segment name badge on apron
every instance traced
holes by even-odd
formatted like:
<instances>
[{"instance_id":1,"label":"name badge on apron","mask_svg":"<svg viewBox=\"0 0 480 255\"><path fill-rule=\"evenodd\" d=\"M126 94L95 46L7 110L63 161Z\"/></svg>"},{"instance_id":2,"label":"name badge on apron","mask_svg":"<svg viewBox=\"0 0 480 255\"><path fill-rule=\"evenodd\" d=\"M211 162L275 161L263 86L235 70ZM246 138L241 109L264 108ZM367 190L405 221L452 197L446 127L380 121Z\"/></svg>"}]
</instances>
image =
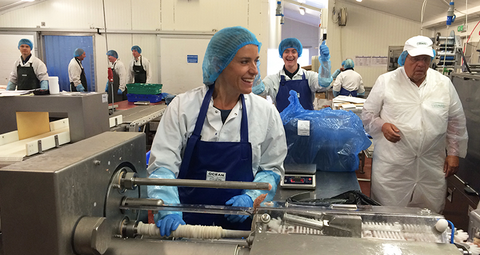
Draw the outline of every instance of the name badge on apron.
<instances>
[{"instance_id":1,"label":"name badge on apron","mask_svg":"<svg viewBox=\"0 0 480 255\"><path fill-rule=\"evenodd\" d=\"M207 171L206 174L206 180L213 181L226 181L226 174L225 172L221 172Z\"/></svg>"}]
</instances>

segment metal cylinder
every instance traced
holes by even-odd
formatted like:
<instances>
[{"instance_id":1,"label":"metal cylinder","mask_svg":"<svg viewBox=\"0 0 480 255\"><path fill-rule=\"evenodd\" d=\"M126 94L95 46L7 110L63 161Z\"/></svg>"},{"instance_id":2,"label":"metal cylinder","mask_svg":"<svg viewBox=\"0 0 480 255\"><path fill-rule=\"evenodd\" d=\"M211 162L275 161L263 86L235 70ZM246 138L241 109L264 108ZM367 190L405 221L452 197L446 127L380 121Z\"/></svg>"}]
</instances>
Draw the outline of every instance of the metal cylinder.
<instances>
[{"instance_id":1,"label":"metal cylinder","mask_svg":"<svg viewBox=\"0 0 480 255\"><path fill-rule=\"evenodd\" d=\"M324 225L322 221L320 221L313 219L303 217L295 215L285 213L283 219L284 221L298 224L303 226L312 228L320 230L322 230Z\"/></svg>"},{"instance_id":2,"label":"metal cylinder","mask_svg":"<svg viewBox=\"0 0 480 255\"><path fill-rule=\"evenodd\" d=\"M74 249L77 254L88 255L100 255L104 254L109 247L111 239L111 231L108 227L106 223L106 218L102 217L83 217L78 223L75 229L74 236Z\"/></svg>"},{"instance_id":3,"label":"metal cylinder","mask_svg":"<svg viewBox=\"0 0 480 255\"><path fill-rule=\"evenodd\" d=\"M242 189L265 190L269 190L270 185L269 183L249 182L225 181L214 181L202 180L180 179L168 179L146 178L134 178L133 182L136 185L147 185L170 186L197 187L206 188L236 189Z\"/></svg>"}]
</instances>

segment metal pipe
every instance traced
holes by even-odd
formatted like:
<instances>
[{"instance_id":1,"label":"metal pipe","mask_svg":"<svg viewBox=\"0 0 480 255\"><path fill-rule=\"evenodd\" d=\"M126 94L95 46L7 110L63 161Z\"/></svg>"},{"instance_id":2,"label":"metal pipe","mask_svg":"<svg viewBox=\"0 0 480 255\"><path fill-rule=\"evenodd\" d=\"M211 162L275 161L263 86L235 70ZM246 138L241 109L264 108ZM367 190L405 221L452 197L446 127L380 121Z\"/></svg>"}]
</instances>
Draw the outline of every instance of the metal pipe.
<instances>
[{"instance_id":1,"label":"metal pipe","mask_svg":"<svg viewBox=\"0 0 480 255\"><path fill-rule=\"evenodd\" d=\"M147 185L170 186L197 187L204 188L232 189L240 189L263 190L270 190L270 183L249 182L227 181L215 181L201 180L179 179L168 179L146 178L136 178L136 176L133 180L134 185ZM121 182L123 184L124 179L122 179Z\"/></svg>"},{"instance_id":2,"label":"metal pipe","mask_svg":"<svg viewBox=\"0 0 480 255\"><path fill-rule=\"evenodd\" d=\"M138 206L160 206L164 205L164 201L160 199L156 199L140 198L130 198L126 197L122 202L122 206L130 207L131 206L135 207Z\"/></svg>"}]
</instances>

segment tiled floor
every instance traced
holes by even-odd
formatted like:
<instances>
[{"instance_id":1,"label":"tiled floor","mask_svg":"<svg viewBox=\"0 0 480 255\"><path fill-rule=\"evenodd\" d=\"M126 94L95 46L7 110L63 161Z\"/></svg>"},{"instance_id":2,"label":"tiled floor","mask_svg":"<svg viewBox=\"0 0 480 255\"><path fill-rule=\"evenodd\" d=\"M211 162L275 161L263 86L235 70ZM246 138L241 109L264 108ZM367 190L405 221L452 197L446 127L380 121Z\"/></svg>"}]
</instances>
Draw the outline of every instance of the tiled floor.
<instances>
[{"instance_id":1,"label":"tiled floor","mask_svg":"<svg viewBox=\"0 0 480 255\"><path fill-rule=\"evenodd\" d=\"M363 172L362 174L359 168L356 172L356 173L360 186L362 193L370 197L370 187L371 169L372 159L370 158L365 158L365 163L363 169L364 174Z\"/></svg>"}]
</instances>

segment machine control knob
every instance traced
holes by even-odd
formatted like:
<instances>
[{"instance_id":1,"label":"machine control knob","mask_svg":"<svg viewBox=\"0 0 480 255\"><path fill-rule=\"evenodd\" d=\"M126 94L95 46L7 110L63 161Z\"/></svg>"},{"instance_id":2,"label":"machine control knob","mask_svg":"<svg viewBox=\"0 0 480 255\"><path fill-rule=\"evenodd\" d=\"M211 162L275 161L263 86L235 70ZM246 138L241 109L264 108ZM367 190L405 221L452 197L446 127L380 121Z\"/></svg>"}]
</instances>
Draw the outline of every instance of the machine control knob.
<instances>
[{"instance_id":1,"label":"machine control knob","mask_svg":"<svg viewBox=\"0 0 480 255\"><path fill-rule=\"evenodd\" d=\"M108 225L105 217L82 217L76 226L73 238L74 244L74 249L77 254L86 255L103 255L107 250L110 244L111 240L111 231L108 227Z\"/></svg>"}]
</instances>

